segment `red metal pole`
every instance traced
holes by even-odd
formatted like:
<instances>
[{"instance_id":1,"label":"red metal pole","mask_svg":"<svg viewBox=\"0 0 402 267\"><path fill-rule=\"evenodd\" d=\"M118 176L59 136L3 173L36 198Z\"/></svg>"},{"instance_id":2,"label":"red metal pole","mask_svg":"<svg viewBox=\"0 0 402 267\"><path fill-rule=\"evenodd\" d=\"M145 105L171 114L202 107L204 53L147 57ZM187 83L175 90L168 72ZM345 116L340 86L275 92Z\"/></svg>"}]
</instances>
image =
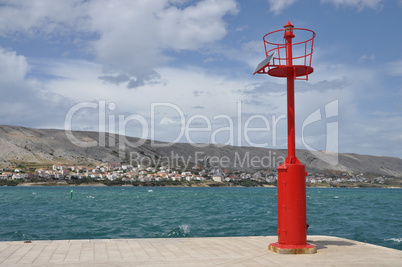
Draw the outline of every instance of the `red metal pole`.
<instances>
[{"instance_id":1,"label":"red metal pole","mask_svg":"<svg viewBox=\"0 0 402 267\"><path fill-rule=\"evenodd\" d=\"M294 38L293 29L293 25L289 22L285 27L285 32L287 60L286 64L287 74L287 103L288 107L287 111L288 117L288 156L283 164L278 167L278 242L269 245L270 250L281 253L290 253L294 254L303 253L316 253L316 247L307 243L306 200L306 188L305 179L306 175L305 168L296 157L295 148L295 112L294 89L295 70L292 61L292 38Z\"/></svg>"},{"instance_id":2,"label":"red metal pole","mask_svg":"<svg viewBox=\"0 0 402 267\"><path fill-rule=\"evenodd\" d=\"M295 116L294 109L295 111L294 104L294 70L292 60L292 38L294 38L293 32L289 30L286 30L285 33L287 57L287 102L288 110L287 108L288 124L288 155L290 163L294 163L295 157L296 157L295 150Z\"/></svg>"}]
</instances>

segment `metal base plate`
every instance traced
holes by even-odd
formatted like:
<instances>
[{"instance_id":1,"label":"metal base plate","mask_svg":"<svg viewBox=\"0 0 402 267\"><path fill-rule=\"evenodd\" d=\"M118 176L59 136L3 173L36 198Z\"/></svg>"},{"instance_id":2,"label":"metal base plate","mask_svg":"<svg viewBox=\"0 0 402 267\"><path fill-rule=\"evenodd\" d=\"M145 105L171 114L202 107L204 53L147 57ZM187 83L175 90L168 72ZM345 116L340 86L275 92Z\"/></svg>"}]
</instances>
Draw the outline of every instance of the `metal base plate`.
<instances>
[{"instance_id":1,"label":"metal base plate","mask_svg":"<svg viewBox=\"0 0 402 267\"><path fill-rule=\"evenodd\" d=\"M289 245L281 244L278 242L274 243L270 243L268 247L268 250L281 254L313 254L317 253L317 250L315 246L311 244L299 245Z\"/></svg>"}]
</instances>

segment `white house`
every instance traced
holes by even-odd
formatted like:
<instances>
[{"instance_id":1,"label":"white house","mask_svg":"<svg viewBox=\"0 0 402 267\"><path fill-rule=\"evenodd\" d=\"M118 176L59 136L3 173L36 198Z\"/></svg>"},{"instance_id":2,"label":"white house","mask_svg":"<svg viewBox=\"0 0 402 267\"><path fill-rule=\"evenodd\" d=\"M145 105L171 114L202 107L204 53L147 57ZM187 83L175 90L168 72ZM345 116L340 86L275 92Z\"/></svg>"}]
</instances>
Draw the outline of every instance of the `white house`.
<instances>
[{"instance_id":1,"label":"white house","mask_svg":"<svg viewBox=\"0 0 402 267\"><path fill-rule=\"evenodd\" d=\"M221 176L214 176L213 175L212 180L218 182L223 182L223 177Z\"/></svg>"}]
</instances>

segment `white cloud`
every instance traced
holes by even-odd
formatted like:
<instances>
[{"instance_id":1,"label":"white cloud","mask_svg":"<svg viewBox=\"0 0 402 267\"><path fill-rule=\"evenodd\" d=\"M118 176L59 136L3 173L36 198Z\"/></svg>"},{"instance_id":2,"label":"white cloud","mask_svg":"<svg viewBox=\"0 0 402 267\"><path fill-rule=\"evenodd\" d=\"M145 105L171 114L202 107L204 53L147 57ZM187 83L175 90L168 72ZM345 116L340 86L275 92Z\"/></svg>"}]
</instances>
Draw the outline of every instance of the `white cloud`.
<instances>
[{"instance_id":1,"label":"white cloud","mask_svg":"<svg viewBox=\"0 0 402 267\"><path fill-rule=\"evenodd\" d=\"M86 43L87 48L104 67L105 72L125 74L132 76L129 86L134 87L144 85L145 81L156 77L154 69L159 67L171 59L165 51L172 50L197 50L224 37L227 32L224 16L228 14L237 14L238 10L236 0L202 0L192 4L182 1L157 0L149 1L133 1L129 0L115 1L100 0L82 1L45 0L41 1L4 1L0 9L0 36L17 36L44 37L49 38L62 35L67 36L74 31L76 41Z\"/></svg>"},{"instance_id":2,"label":"white cloud","mask_svg":"<svg viewBox=\"0 0 402 267\"><path fill-rule=\"evenodd\" d=\"M359 10L363 10L364 8L381 9L383 5L382 3L385 2L382 0L321 0L322 3L331 3L335 5L336 7L343 6L355 7Z\"/></svg>"},{"instance_id":3,"label":"white cloud","mask_svg":"<svg viewBox=\"0 0 402 267\"><path fill-rule=\"evenodd\" d=\"M281 1L275 0L268 0L270 7L270 11L274 13L274 14L278 14L282 13L283 10L290 7L292 5L299 0L279 0Z\"/></svg>"},{"instance_id":4,"label":"white cloud","mask_svg":"<svg viewBox=\"0 0 402 267\"><path fill-rule=\"evenodd\" d=\"M393 62L387 64L386 70L386 74L390 74L394 76L401 76L402 78L402 60L397 61Z\"/></svg>"},{"instance_id":5,"label":"white cloud","mask_svg":"<svg viewBox=\"0 0 402 267\"><path fill-rule=\"evenodd\" d=\"M3 82L19 81L24 79L26 74L29 70L29 66L27 62L25 56L17 55L15 51L7 51L0 47L0 80Z\"/></svg>"},{"instance_id":6,"label":"white cloud","mask_svg":"<svg viewBox=\"0 0 402 267\"><path fill-rule=\"evenodd\" d=\"M32 78L27 78L31 67L24 56L18 54L14 51L8 51L0 48L0 83L1 93L0 120L2 124L42 127L54 126L63 118L62 109L70 104L70 99L61 96L50 91L43 90L43 84L37 80ZM61 123L56 126L61 126Z\"/></svg>"},{"instance_id":7,"label":"white cloud","mask_svg":"<svg viewBox=\"0 0 402 267\"><path fill-rule=\"evenodd\" d=\"M93 45L97 59L103 64L119 72L126 72L141 80L147 80L154 74L153 70L159 67L171 59L164 51L171 49L197 50L205 45L219 40L226 35L226 26L223 20L224 15L237 13L237 7L235 2L231 0L220 1L210 0L198 1L195 5L179 8L166 1L145 1L140 3L135 1L121 2L116 2L115 5L104 8L105 3L99 1L93 2L90 11L93 29L100 34L99 40L94 40Z\"/></svg>"},{"instance_id":8,"label":"white cloud","mask_svg":"<svg viewBox=\"0 0 402 267\"><path fill-rule=\"evenodd\" d=\"M174 49L179 49L196 50L208 43L212 43L222 38L227 32L225 23L222 17L228 14L237 14L238 11L236 2L232 1L200 1L195 5L182 9L172 6L158 13L159 20L158 22L164 26L158 28L161 40L156 40L156 42L162 42L162 44Z\"/></svg>"},{"instance_id":9,"label":"white cloud","mask_svg":"<svg viewBox=\"0 0 402 267\"><path fill-rule=\"evenodd\" d=\"M10 36L15 38L26 35L30 37L41 36L47 37L64 35L69 33L73 30L84 30L85 26L88 22L85 16L84 8L85 4L78 0L69 1L57 0L27 1L15 0L4 0L0 9L0 35L5 36Z\"/></svg>"},{"instance_id":10,"label":"white cloud","mask_svg":"<svg viewBox=\"0 0 402 267\"><path fill-rule=\"evenodd\" d=\"M160 120L160 124L163 125L169 125L173 124L176 125L180 125L182 121L178 119L179 120L175 120L169 117L164 117Z\"/></svg>"},{"instance_id":11,"label":"white cloud","mask_svg":"<svg viewBox=\"0 0 402 267\"><path fill-rule=\"evenodd\" d=\"M375 55L373 54L369 55L371 56L367 55L363 55L359 58L359 62L364 62L369 61L374 62L375 60Z\"/></svg>"},{"instance_id":12,"label":"white cloud","mask_svg":"<svg viewBox=\"0 0 402 267\"><path fill-rule=\"evenodd\" d=\"M401 114L390 114L379 116L377 116L370 114L370 118L356 115L354 123L345 127L343 137L340 141L347 152L352 152L359 150L359 154L365 154L385 156L390 156L401 157L402 151L401 146L395 145L402 143L402 126L400 122L402 118Z\"/></svg>"},{"instance_id":13,"label":"white cloud","mask_svg":"<svg viewBox=\"0 0 402 267\"><path fill-rule=\"evenodd\" d=\"M245 122L252 116L257 115L264 116L269 123L270 131L249 134L249 140L256 144L265 144L278 148L286 148L286 122L283 118L277 124L277 129L272 128L276 119L286 114L286 86L282 79L270 78L262 84L254 81L255 76L251 76L245 80L238 79L228 80L223 76L211 74L198 68L157 68L164 83L154 84L147 84L136 90L127 90L124 83L106 83L97 77L102 74L102 66L91 62L71 60L35 62L30 66L22 56L4 50L0 55L2 62L9 62L3 67L16 70L18 86L13 88L14 92L9 104L2 105L2 120L11 124L12 120L22 122L24 126L31 126L26 120L36 123L35 127L45 127L56 126L60 128L68 109L79 102L89 102L98 104L103 100L106 105L105 129L112 132L118 128L118 116L122 115L126 118L131 115L141 116L148 122L149 128L153 122L155 130L153 137L157 140L173 141L178 138L189 119L194 116L205 116L211 123L211 131L203 132L194 131L189 134L192 142L212 142L212 131L231 125L227 119L214 117L221 114L233 121L234 144L239 144L237 140L239 112L241 113L241 145L249 145L244 138ZM339 116L327 119L324 112L322 121L308 126L305 130L305 141L312 147L318 150L325 149L326 134L326 122L339 121L340 141L340 151L352 152L356 150L382 154L378 144L388 147L389 143L379 137L385 134L392 140L399 141L392 133L400 131L398 124L398 114L372 120L367 118L357 110L356 103L361 93L375 85L376 76L365 69L350 66L338 65L333 66L320 64L317 73L313 73L309 82L296 82L296 116L298 143L298 148L303 148L300 138L301 125L304 119L318 108L323 112L325 105L334 100L339 100ZM88 109L74 116L73 129L98 130L100 121L98 109ZM25 78L29 69L56 77L41 83ZM124 134L140 137L143 133L137 122L132 121L127 124ZM223 130L214 137L221 142L228 142L228 130ZM151 121L151 105L156 103L167 103L171 106L161 106L155 109L154 122ZM199 124L205 121L198 119L191 123L190 128L207 127ZM252 126L264 128L263 121L255 119ZM115 118L116 129L112 129L110 118ZM116 109L107 109L109 103L115 103ZM371 144L375 141L372 146L365 148L360 144ZM186 142L186 138L184 134L180 140ZM355 80L356 77L366 77L361 80ZM239 99L242 105L239 110ZM194 91L198 92L195 98ZM4 88L4 82L0 84Z\"/></svg>"},{"instance_id":14,"label":"white cloud","mask_svg":"<svg viewBox=\"0 0 402 267\"><path fill-rule=\"evenodd\" d=\"M147 84L136 90L127 90L124 83L107 83L97 77L103 74L101 65L85 61L70 60L35 62L34 69L37 73L45 73L55 78L45 81L42 89L75 101L69 107L62 109L64 113L78 102L90 102L97 103L101 100L106 101L106 105L115 102L117 109L110 114L121 115L128 115L137 114L147 119L151 118L151 105L157 103L169 103L184 113L187 119L194 115L201 114L211 118L218 114L226 114L233 117L237 115L235 110L237 101L241 96L231 91L243 86L245 82L233 80L229 82L222 76L208 74L201 69L195 68L180 69L176 68L157 68L164 83L152 84ZM157 109L155 122L167 125L177 121L178 112L170 106L165 113L158 113L161 109ZM91 129L96 129L98 125L98 114L94 111L91 115L77 121L76 129L82 129L91 125ZM193 97L195 91L200 92L197 97ZM165 135L163 129L158 137ZM229 103L230 108L222 103ZM196 106L204 108L193 108Z\"/></svg>"}]
</instances>

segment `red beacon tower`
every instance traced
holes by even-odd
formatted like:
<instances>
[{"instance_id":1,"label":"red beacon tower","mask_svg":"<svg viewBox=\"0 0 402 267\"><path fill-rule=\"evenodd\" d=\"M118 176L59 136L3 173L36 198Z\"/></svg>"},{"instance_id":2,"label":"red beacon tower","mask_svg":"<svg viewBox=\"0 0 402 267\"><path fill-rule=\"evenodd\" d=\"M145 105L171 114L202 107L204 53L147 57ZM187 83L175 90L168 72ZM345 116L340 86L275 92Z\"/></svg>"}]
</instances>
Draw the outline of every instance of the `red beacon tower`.
<instances>
[{"instance_id":1,"label":"red beacon tower","mask_svg":"<svg viewBox=\"0 0 402 267\"><path fill-rule=\"evenodd\" d=\"M296 28L289 22L281 29L268 33L263 37L266 57L257 67L254 74L268 74L275 77L287 78L287 110L288 156L282 165L278 166L278 227L277 231L278 235L278 242L270 244L268 249L275 252L283 254L313 254L317 251L315 246L307 243L306 197L306 175L305 166L300 163L296 156L295 149L295 119L294 96L294 80L308 80L308 76L314 71L311 65L315 33L308 29ZM293 40L297 34L298 39ZM304 41L296 41L301 38ZM295 48L295 52L293 55L293 48ZM283 31L283 39L281 34Z\"/></svg>"}]
</instances>

